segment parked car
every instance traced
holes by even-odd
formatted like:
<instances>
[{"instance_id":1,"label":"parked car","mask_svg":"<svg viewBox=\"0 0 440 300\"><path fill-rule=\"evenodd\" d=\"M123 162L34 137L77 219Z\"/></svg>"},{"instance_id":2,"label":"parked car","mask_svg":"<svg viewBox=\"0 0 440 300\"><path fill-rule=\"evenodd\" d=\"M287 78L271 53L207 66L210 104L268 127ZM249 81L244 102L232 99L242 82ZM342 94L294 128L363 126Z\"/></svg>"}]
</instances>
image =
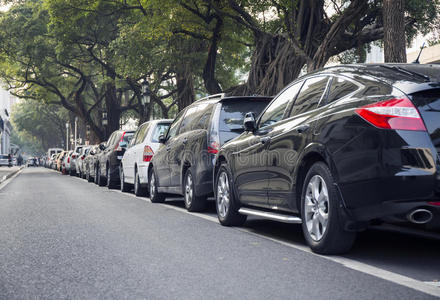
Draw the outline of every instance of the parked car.
<instances>
[{"instance_id":1,"label":"parked car","mask_svg":"<svg viewBox=\"0 0 440 300\"><path fill-rule=\"evenodd\" d=\"M67 155L68 151L62 151L62 152L58 154L56 161L56 170L60 172L63 172L63 166L64 168L63 163L64 157Z\"/></svg>"},{"instance_id":2,"label":"parked car","mask_svg":"<svg viewBox=\"0 0 440 300\"><path fill-rule=\"evenodd\" d=\"M113 188L120 182L119 175L119 169L120 163L125 151L125 148L131 140L132 136L133 138L134 131L129 131L117 130L112 133L107 142L103 143L99 145L100 152L97 154L97 158L95 168L95 182L100 186L104 186L106 183L109 188Z\"/></svg>"},{"instance_id":3,"label":"parked car","mask_svg":"<svg viewBox=\"0 0 440 300\"><path fill-rule=\"evenodd\" d=\"M31 157L27 159L26 166L29 167L31 166L34 167L38 166L38 158L34 157Z\"/></svg>"},{"instance_id":4,"label":"parked car","mask_svg":"<svg viewBox=\"0 0 440 300\"><path fill-rule=\"evenodd\" d=\"M134 191L137 196L143 196L147 194L148 188L148 167L153 156L160 146L159 139L160 135L165 135L169 127L173 120L154 120L142 124L134 134L130 143L122 158L120 168L120 185L121 191L128 191L134 184Z\"/></svg>"},{"instance_id":5,"label":"parked car","mask_svg":"<svg viewBox=\"0 0 440 300\"><path fill-rule=\"evenodd\" d=\"M85 179L89 182L90 182L94 181L95 171L96 159L96 155L99 151L99 149L98 145L92 145L89 150L84 159L83 166Z\"/></svg>"},{"instance_id":6,"label":"parked car","mask_svg":"<svg viewBox=\"0 0 440 300\"><path fill-rule=\"evenodd\" d=\"M68 172L70 176L75 176L77 173L77 165L76 167L78 157L79 157L81 151L84 146L82 145L77 145L71 154L70 157L69 167Z\"/></svg>"},{"instance_id":7,"label":"parked car","mask_svg":"<svg viewBox=\"0 0 440 300\"><path fill-rule=\"evenodd\" d=\"M9 155L7 154L0 154L0 166L11 166L11 163L9 159Z\"/></svg>"},{"instance_id":8,"label":"parked car","mask_svg":"<svg viewBox=\"0 0 440 300\"><path fill-rule=\"evenodd\" d=\"M281 91L257 119L250 112L244 120L246 131L236 139L224 145L218 154L214 171L217 215L221 225L241 225L248 214L283 222L301 223L305 239L312 250L318 253L329 254L346 252L352 247L357 231L364 229L372 222L410 222L420 224L430 224L440 219L440 66L430 65L388 64L348 65L334 67L310 74L298 79Z\"/></svg>"},{"instance_id":9,"label":"parked car","mask_svg":"<svg viewBox=\"0 0 440 300\"><path fill-rule=\"evenodd\" d=\"M70 173L71 157L72 153L73 155L73 150L69 150L65 155L63 158L61 171L63 174L67 174Z\"/></svg>"},{"instance_id":10,"label":"parked car","mask_svg":"<svg viewBox=\"0 0 440 300\"><path fill-rule=\"evenodd\" d=\"M204 209L207 197L213 193L212 186L212 172L215 159L215 155L223 144L243 132L243 119L246 112L251 111L258 115L266 106L272 98L255 96L249 97L225 97L221 94L208 97L195 102L179 113L169 129L166 136L158 140L163 144L154 155L149 167L149 175L150 199L154 202L164 201L166 194L184 195L185 208L189 211L199 211Z\"/></svg>"},{"instance_id":11,"label":"parked car","mask_svg":"<svg viewBox=\"0 0 440 300\"><path fill-rule=\"evenodd\" d=\"M77 176L84 179L85 177L84 161L91 147L92 146L83 146L80 151L78 155L78 157L76 161L76 172Z\"/></svg>"}]
</instances>

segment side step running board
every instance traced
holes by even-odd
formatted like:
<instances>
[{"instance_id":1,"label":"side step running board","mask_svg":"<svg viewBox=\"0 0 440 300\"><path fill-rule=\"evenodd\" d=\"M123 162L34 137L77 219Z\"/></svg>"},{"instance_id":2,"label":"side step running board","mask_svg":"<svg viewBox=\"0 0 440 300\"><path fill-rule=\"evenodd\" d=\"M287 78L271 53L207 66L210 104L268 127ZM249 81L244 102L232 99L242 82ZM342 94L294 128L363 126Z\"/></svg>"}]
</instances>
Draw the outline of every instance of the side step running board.
<instances>
[{"instance_id":1,"label":"side step running board","mask_svg":"<svg viewBox=\"0 0 440 300\"><path fill-rule=\"evenodd\" d=\"M247 215L256 216L271 220L287 223L297 224L301 224L302 222L301 218L277 213L262 211L253 209L245 208L240 208L238 212L242 214Z\"/></svg>"}]
</instances>

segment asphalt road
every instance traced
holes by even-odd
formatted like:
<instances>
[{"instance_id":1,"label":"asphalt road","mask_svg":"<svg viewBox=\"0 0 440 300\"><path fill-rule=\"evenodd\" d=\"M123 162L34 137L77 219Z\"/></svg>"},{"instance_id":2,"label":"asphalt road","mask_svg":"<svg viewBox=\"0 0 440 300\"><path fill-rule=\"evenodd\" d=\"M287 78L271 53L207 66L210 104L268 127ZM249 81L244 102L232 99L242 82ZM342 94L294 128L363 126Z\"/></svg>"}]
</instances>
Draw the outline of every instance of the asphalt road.
<instances>
[{"instance_id":1,"label":"asphalt road","mask_svg":"<svg viewBox=\"0 0 440 300\"><path fill-rule=\"evenodd\" d=\"M324 257L310 253L305 246L299 227L255 219L249 220L244 228L228 228L220 226L213 215L213 207L206 214L190 214L185 212L180 201L171 201L164 205L151 203L146 199L104 188L42 168L30 168L23 171L5 186L0 187L0 299L264 299L432 299L440 296L440 287L435 287L435 280L440 279L440 244L437 238L417 237L405 234L380 230L369 230L360 235L355 247L349 255Z\"/></svg>"}]
</instances>

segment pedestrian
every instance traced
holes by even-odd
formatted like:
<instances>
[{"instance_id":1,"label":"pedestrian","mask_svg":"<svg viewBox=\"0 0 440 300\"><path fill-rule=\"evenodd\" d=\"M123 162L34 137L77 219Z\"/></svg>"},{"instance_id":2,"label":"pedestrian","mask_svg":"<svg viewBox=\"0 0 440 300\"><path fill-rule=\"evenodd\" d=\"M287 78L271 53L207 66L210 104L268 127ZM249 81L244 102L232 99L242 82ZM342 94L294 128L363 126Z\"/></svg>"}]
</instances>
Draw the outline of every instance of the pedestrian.
<instances>
[{"instance_id":1,"label":"pedestrian","mask_svg":"<svg viewBox=\"0 0 440 300\"><path fill-rule=\"evenodd\" d=\"M10 154L8 154L8 167L12 167L12 155Z\"/></svg>"}]
</instances>

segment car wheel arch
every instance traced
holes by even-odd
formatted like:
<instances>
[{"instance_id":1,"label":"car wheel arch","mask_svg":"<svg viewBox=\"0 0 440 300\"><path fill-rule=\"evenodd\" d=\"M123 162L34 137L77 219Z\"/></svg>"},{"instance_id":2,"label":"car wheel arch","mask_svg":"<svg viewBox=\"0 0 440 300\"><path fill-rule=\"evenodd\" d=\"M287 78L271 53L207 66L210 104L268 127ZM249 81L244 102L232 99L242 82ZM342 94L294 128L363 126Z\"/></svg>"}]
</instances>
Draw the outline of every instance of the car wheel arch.
<instances>
[{"instance_id":1,"label":"car wheel arch","mask_svg":"<svg viewBox=\"0 0 440 300\"><path fill-rule=\"evenodd\" d=\"M315 143L310 145L306 147L298 160L300 163L296 167L293 174L295 202L296 207L298 210L301 206L301 197L304 181L308 171L313 164L319 161L323 162L328 166L331 171L334 178L337 182L338 175L335 167L333 162L324 145Z\"/></svg>"}]
</instances>

